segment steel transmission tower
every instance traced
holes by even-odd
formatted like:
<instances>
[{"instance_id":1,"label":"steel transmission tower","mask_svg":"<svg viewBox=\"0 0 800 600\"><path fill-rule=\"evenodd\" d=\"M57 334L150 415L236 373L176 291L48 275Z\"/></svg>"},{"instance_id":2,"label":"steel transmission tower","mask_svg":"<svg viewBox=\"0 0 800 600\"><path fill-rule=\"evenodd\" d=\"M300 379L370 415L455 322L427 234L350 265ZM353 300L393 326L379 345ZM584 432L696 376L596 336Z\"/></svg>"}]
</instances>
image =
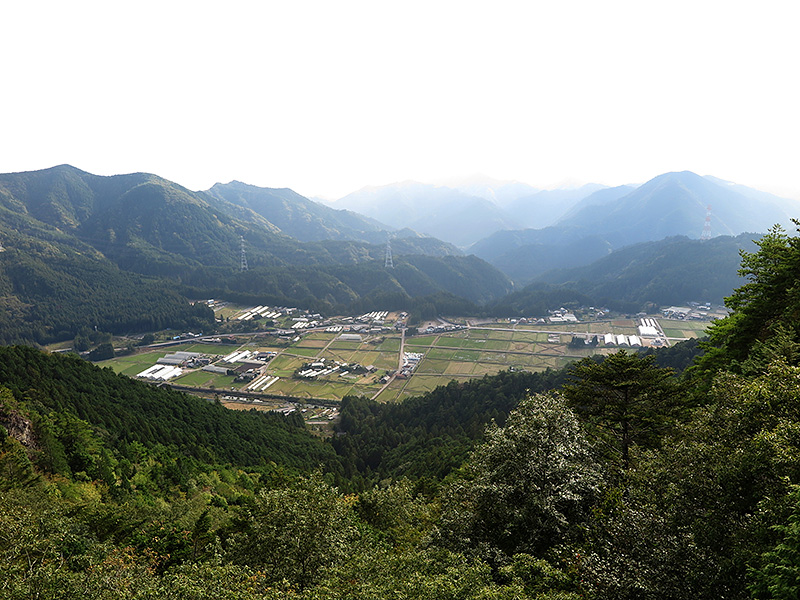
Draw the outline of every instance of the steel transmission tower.
<instances>
[{"instance_id":1,"label":"steel transmission tower","mask_svg":"<svg viewBox=\"0 0 800 600\"><path fill-rule=\"evenodd\" d=\"M703 240L710 240L712 236L711 225L711 205L708 205L704 225L700 239Z\"/></svg>"},{"instance_id":2,"label":"steel transmission tower","mask_svg":"<svg viewBox=\"0 0 800 600\"><path fill-rule=\"evenodd\" d=\"M247 271L248 267L245 246L245 242L243 236L240 236L241 248L241 271Z\"/></svg>"},{"instance_id":3,"label":"steel transmission tower","mask_svg":"<svg viewBox=\"0 0 800 600\"><path fill-rule=\"evenodd\" d=\"M393 262L392 253L390 243L390 237L387 237L387 240L385 256L385 268L389 269L394 267Z\"/></svg>"}]
</instances>

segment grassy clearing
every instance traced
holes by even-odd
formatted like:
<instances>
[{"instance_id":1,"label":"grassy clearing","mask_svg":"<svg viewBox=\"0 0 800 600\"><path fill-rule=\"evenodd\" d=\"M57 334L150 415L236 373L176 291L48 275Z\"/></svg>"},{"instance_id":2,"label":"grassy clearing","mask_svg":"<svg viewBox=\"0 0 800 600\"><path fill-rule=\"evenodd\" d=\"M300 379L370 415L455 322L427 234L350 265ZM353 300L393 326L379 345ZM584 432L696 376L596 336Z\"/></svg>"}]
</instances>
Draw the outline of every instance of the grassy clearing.
<instances>
[{"instance_id":1,"label":"grassy clearing","mask_svg":"<svg viewBox=\"0 0 800 600\"><path fill-rule=\"evenodd\" d=\"M175 379L175 382L183 385L201 387L208 387L212 385L216 385L219 381L220 375L199 370L187 373ZM231 383L234 377L229 377Z\"/></svg>"},{"instance_id":2,"label":"grassy clearing","mask_svg":"<svg viewBox=\"0 0 800 600\"><path fill-rule=\"evenodd\" d=\"M284 351L284 354L288 354L310 358L316 357L320 352L322 348L314 348L300 347L294 346L289 348Z\"/></svg>"},{"instance_id":3,"label":"grassy clearing","mask_svg":"<svg viewBox=\"0 0 800 600\"><path fill-rule=\"evenodd\" d=\"M375 349L381 352L399 352L400 348L400 337L390 337L385 339L382 343L378 345Z\"/></svg>"},{"instance_id":4,"label":"grassy clearing","mask_svg":"<svg viewBox=\"0 0 800 600\"><path fill-rule=\"evenodd\" d=\"M432 390L441 385L446 385L453 377L435 376L431 376L418 374L409 379L403 391L405 395L416 396Z\"/></svg>"},{"instance_id":5,"label":"grassy clearing","mask_svg":"<svg viewBox=\"0 0 800 600\"><path fill-rule=\"evenodd\" d=\"M453 361L445 364L444 370L442 373L449 376L472 376L478 363L470 362L463 362Z\"/></svg>"},{"instance_id":6,"label":"grassy clearing","mask_svg":"<svg viewBox=\"0 0 800 600\"><path fill-rule=\"evenodd\" d=\"M321 349L325 347L329 342L325 340L315 339L310 339L302 338L297 344L292 347L295 348L306 348Z\"/></svg>"},{"instance_id":7,"label":"grassy clearing","mask_svg":"<svg viewBox=\"0 0 800 600\"><path fill-rule=\"evenodd\" d=\"M426 354L427 359L451 361L456 353L456 350L437 348L431 348Z\"/></svg>"},{"instance_id":8,"label":"grassy clearing","mask_svg":"<svg viewBox=\"0 0 800 600\"><path fill-rule=\"evenodd\" d=\"M362 342L354 341L336 340L331 343L328 349L335 350L356 350L362 346Z\"/></svg>"},{"instance_id":9,"label":"grassy clearing","mask_svg":"<svg viewBox=\"0 0 800 600\"><path fill-rule=\"evenodd\" d=\"M285 355L280 355L272 360L269 364L268 372L274 376L285 377L291 377L291 375L307 361L306 359Z\"/></svg>"},{"instance_id":10,"label":"grassy clearing","mask_svg":"<svg viewBox=\"0 0 800 600\"><path fill-rule=\"evenodd\" d=\"M417 373L424 374L435 374L439 375L445 373L448 367L452 362L448 360L439 360L427 358L418 366Z\"/></svg>"},{"instance_id":11,"label":"grassy clearing","mask_svg":"<svg viewBox=\"0 0 800 600\"><path fill-rule=\"evenodd\" d=\"M152 353L137 354L119 357L97 363L101 367L110 367L114 372L133 377L148 368L156 364L157 359L164 356L165 352L156 353Z\"/></svg>"},{"instance_id":12,"label":"grassy clearing","mask_svg":"<svg viewBox=\"0 0 800 600\"><path fill-rule=\"evenodd\" d=\"M423 336L415 336L406 338L406 345L419 346L429 347L435 345L436 341L439 336L431 335L427 335Z\"/></svg>"}]
</instances>

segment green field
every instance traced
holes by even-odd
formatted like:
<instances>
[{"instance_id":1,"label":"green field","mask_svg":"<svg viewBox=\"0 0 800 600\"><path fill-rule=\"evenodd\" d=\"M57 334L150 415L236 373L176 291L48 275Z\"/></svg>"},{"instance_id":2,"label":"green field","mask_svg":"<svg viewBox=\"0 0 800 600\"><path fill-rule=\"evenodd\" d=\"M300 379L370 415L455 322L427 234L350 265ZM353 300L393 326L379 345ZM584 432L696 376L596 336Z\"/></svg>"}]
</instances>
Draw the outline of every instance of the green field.
<instances>
[{"instance_id":1,"label":"green field","mask_svg":"<svg viewBox=\"0 0 800 600\"><path fill-rule=\"evenodd\" d=\"M266 374L279 377L264 393L306 398L321 398L338 400L349 394L377 397L379 401L389 402L426 392L453 379L461 381L512 368L533 371L562 367L590 354L615 352L616 347L570 349L567 345L573 334L602 335L606 333L637 335L638 318L589 323L531 324L491 323L465 330L409 337L405 338L405 351L424 355L413 375L408 379L394 379L383 392L378 378L398 368L401 337L393 332L364 337L361 341L340 340L337 334L322 332L298 333L300 339L293 343L278 342L272 338L254 337L242 345L188 343L116 358L102 363L119 373L133 376L155 364L158 358L179 350L197 352L209 355L226 355L238 349L275 351L278 355L267 364ZM304 364L324 357L329 365L335 361L373 366L378 370L370 375L342 377L337 372L319 379L294 379L292 374ZM247 384L234 384L231 376L192 371L175 380L177 384L220 389L241 388ZM685 338L702 336L709 322L659 320L667 337ZM248 339L239 335L242 343Z\"/></svg>"},{"instance_id":2,"label":"green field","mask_svg":"<svg viewBox=\"0 0 800 600\"><path fill-rule=\"evenodd\" d=\"M157 360L167 354L164 350L157 352L150 352L119 357L100 363L103 366L112 368L115 372L134 377L139 373L156 364Z\"/></svg>"}]
</instances>

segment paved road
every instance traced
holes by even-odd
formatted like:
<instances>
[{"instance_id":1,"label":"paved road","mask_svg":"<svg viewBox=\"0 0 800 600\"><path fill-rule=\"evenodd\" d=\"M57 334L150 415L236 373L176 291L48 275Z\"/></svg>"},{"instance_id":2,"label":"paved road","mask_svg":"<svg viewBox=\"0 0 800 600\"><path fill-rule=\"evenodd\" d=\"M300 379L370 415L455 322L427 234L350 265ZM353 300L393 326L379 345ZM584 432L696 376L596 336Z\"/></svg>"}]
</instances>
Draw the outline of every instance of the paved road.
<instances>
[{"instance_id":1,"label":"paved road","mask_svg":"<svg viewBox=\"0 0 800 600\"><path fill-rule=\"evenodd\" d=\"M371 400L376 400L381 393L393 382L396 377L396 374L399 372L403 365L404 350L405 336L405 327L401 331L401 341L399 354L398 361L398 367L395 372L395 374L391 375L388 381L372 396Z\"/></svg>"}]
</instances>

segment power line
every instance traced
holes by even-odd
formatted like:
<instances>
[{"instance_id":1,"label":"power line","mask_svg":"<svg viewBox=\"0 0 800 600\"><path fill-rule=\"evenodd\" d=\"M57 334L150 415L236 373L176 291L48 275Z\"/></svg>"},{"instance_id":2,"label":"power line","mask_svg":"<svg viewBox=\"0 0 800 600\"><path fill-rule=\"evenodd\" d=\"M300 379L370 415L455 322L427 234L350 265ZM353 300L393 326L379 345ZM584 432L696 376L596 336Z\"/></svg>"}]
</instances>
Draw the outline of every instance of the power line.
<instances>
[{"instance_id":1,"label":"power line","mask_svg":"<svg viewBox=\"0 0 800 600\"><path fill-rule=\"evenodd\" d=\"M387 235L387 240L385 258L385 268L390 269L394 268L391 248L390 241L390 236Z\"/></svg>"},{"instance_id":2,"label":"power line","mask_svg":"<svg viewBox=\"0 0 800 600\"><path fill-rule=\"evenodd\" d=\"M700 239L706 241L704 240L709 240L712 238L711 223L711 207L710 203L707 207L707 209L704 226L702 232Z\"/></svg>"},{"instance_id":3,"label":"power line","mask_svg":"<svg viewBox=\"0 0 800 600\"><path fill-rule=\"evenodd\" d=\"M243 236L240 236L241 246L241 271L247 271L248 267L245 246L245 242Z\"/></svg>"}]
</instances>

